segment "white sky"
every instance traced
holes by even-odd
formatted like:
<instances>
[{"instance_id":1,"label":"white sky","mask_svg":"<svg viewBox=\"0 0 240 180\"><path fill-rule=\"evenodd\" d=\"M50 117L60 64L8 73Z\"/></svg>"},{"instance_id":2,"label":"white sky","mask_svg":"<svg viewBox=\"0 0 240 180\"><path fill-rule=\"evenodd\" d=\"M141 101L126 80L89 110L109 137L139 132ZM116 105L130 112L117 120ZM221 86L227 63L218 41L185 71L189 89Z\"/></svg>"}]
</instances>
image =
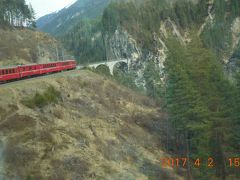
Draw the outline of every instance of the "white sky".
<instances>
[{"instance_id":1,"label":"white sky","mask_svg":"<svg viewBox=\"0 0 240 180\"><path fill-rule=\"evenodd\" d=\"M26 0L27 5L28 4L31 3L33 8L34 9L36 14L36 18L38 18L45 15L59 10L72 3L76 1L77 0Z\"/></svg>"}]
</instances>

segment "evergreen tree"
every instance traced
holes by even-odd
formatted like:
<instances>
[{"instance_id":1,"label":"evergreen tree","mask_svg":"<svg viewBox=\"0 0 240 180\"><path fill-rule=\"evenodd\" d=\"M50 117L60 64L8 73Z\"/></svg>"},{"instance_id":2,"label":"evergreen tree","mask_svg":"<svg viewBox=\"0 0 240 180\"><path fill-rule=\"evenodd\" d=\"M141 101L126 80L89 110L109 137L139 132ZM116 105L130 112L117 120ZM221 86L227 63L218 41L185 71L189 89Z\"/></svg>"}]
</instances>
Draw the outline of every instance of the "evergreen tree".
<instances>
[{"instance_id":1,"label":"evergreen tree","mask_svg":"<svg viewBox=\"0 0 240 180\"><path fill-rule=\"evenodd\" d=\"M146 88L147 94L148 95L154 98L158 99L162 97L163 96L162 83L160 74L160 70L157 64L156 64L152 61L150 61L147 65L147 67L145 68L143 76L146 84Z\"/></svg>"},{"instance_id":2,"label":"evergreen tree","mask_svg":"<svg viewBox=\"0 0 240 180\"><path fill-rule=\"evenodd\" d=\"M34 24L35 19L34 16L34 12L31 6L26 5L26 4L25 0L0 0L0 26L25 26L30 24Z\"/></svg>"}]
</instances>

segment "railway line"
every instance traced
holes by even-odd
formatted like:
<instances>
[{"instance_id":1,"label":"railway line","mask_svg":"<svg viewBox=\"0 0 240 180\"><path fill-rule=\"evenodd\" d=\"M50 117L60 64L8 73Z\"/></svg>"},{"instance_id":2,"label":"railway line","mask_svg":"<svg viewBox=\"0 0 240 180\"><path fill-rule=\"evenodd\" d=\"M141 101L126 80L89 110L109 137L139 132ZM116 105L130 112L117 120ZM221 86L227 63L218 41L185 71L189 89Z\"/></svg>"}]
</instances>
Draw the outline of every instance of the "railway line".
<instances>
[{"instance_id":1,"label":"railway line","mask_svg":"<svg viewBox=\"0 0 240 180\"><path fill-rule=\"evenodd\" d=\"M14 86L18 84L24 83L28 81L32 81L40 79L52 78L57 77L65 77L67 75L73 74L71 75L77 74L77 72L81 69L76 69L74 70L64 71L52 74L47 74L40 76L32 77L24 79L22 79L18 80L0 84L0 88L3 87L9 87Z\"/></svg>"},{"instance_id":2,"label":"railway line","mask_svg":"<svg viewBox=\"0 0 240 180\"><path fill-rule=\"evenodd\" d=\"M77 68L77 64L75 60L66 60L68 61L63 61L53 62L42 64L36 64L24 65L8 67L4 67L0 68L0 84L7 83L12 81L16 81L23 80L27 78L32 78L34 77L46 75L60 72L70 70L76 69Z\"/></svg>"}]
</instances>

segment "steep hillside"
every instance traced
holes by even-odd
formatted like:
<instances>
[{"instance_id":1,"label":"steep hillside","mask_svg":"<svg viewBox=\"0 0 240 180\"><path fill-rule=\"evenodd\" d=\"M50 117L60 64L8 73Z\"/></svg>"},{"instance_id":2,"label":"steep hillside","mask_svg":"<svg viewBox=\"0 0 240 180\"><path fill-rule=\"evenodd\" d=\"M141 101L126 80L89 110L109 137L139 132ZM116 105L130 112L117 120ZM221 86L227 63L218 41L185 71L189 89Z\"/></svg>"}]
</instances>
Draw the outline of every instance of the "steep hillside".
<instances>
[{"instance_id":1,"label":"steep hillside","mask_svg":"<svg viewBox=\"0 0 240 180\"><path fill-rule=\"evenodd\" d=\"M25 29L0 29L0 66L4 66L22 64L37 63L45 62L54 61L58 59L63 59L62 54L64 50L59 42L55 39L51 37L46 34L36 31Z\"/></svg>"},{"instance_id":2,"label":"steep hillside","mask_svg":"<svg viewBox=\"0 0 240 180\"><path fill-rule=\"evenodd\" d=\"M144 92L164 104L163 109L167 115L171 136L166 142L169 151L178 156L186 156L192 158L206 159L212 157L216 163L214 169L203 166L188 169L188 173L196 179L240 179L240 172L230 168L228 162L229 157L239 157L240 136L238 132L240 127L240 72L239 68L240 26L240 0L180 0L176 1L158 0L147 0L139 3L135 1L119 2L110 3L105 9L101 18L81 21L69 31L60 38L66 47L73 52L76 57L80 59L81 63L103 59L111 60L116 59L129 59L129 68L123 73L116 73L120 80L131 87L133 82Z\"/></svg>"},{"instance_id":3,"label":"steep hillside","mask_svg":"<svg viewBox=\"0 0 240 180\"><path fill-rule=\"evenodd\" d=\"M162 168L159 159L168 156L163 150L161 143L160 128L164 125L163 115L156 106L152 100L116 84L108 79L87 71L72 71L47 77L24 81L3 86L0 90L0 151L1 155L0 164L0 174L7 178L12 179L18 178L23 179L29 178L38 179L130 179L183 179L170 168Z\"/></svg>"},{"instance_id":4,"label":"steep hillside","mask_svg":"<svg viewBox=\"0 0 240 180\"><path fill-rule=\"evenodd\" d=\"M47 15L42 17L37 20L37 27L41 30L45 32L49 33L55 36L59 36L67 32L78 23L80 19L93 19L101 15L105 7L109 4L110 0L97 0L99 1L93 0L79 0L70 6L63 9L58 12Z\"/></svg>"}]
</instances>

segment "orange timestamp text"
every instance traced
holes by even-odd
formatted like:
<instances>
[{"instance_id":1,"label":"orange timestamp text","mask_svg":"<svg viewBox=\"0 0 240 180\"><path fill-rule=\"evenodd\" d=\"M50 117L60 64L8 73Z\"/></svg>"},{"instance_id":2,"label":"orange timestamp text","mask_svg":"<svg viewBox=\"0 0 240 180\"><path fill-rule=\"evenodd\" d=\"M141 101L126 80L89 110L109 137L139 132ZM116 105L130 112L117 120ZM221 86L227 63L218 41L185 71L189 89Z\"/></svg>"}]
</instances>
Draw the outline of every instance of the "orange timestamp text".
<instances>
[{"instance_id":1,"label":"orange timestamp text","mask_svg":"<svg viewBox=\"0 0 240 180\"><path fill-rule=\"evenodd\" d=\"M216 162L214 158L210 157L202 159L203 158L190 159L185 157L175 158L171 158L167 157L165 158L160 158L160 164L162 168L173 167L171 168L176 168L180 167L182 168L186 168L189 166L197 168L203 167L204 166L208 168L213 168L215 167L217 162ZM228 158L227 157L228 161L225 161L227 166L227 167L234 168L240 168L240 158L236 157L232 158Z\"/></svg>"},{"instance_id":2,"label":"orange timestamp text","mask_svg":"<svg viewBox=\"0 0 240 180\"><path fill-rule=\"evenodd\" d=\"M161 167L165 168L169 167L176 168L180 167L183 168L187 168L189 166L193 166L197 168L202 167L200 166L205 166L209 168L213 168L215 166L215 162L213 158L211 157L207 157L209 158L202 160L204 159L198 158L194 159L190 159L186 157L182 157L178 158L160 158L160 161Z\"/></svg>"}]
</instances>

